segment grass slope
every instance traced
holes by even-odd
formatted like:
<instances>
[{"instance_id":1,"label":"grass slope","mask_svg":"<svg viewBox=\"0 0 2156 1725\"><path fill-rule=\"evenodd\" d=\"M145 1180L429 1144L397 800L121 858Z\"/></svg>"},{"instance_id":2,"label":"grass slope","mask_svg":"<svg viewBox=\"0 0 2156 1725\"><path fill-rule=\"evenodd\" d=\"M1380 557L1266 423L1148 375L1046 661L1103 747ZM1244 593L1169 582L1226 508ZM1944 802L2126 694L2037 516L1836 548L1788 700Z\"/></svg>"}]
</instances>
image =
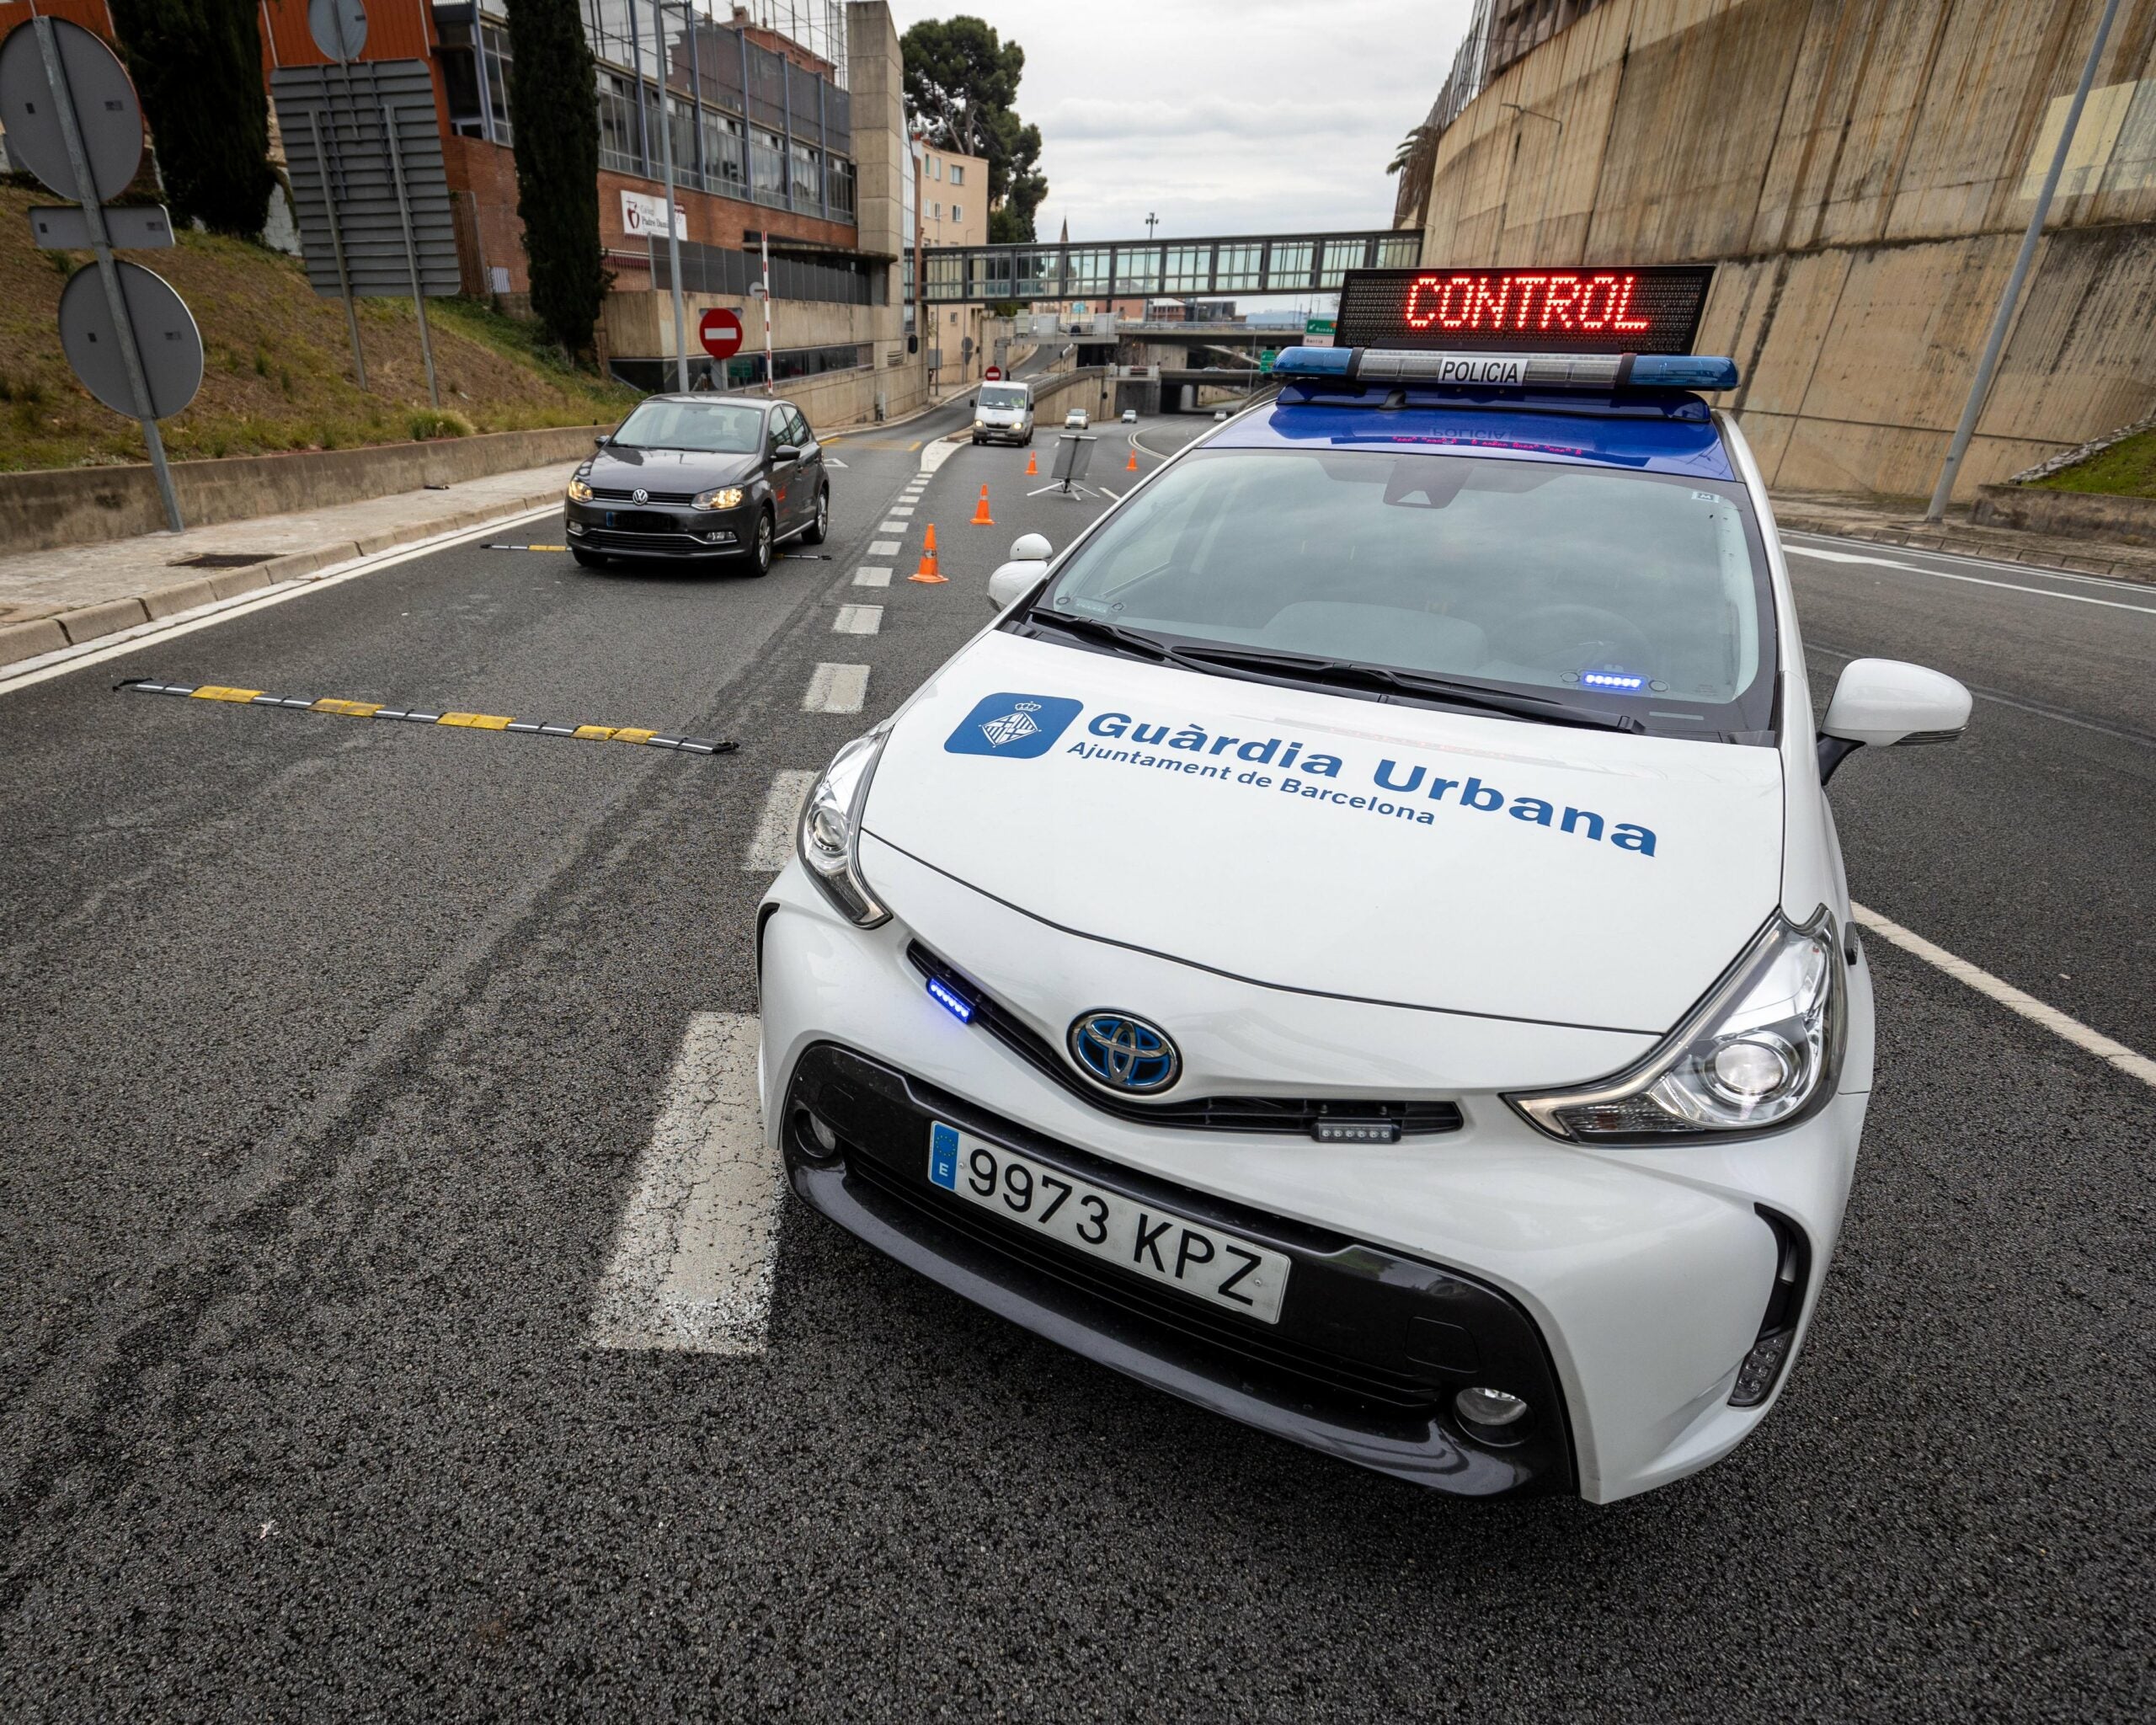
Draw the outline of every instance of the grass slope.
<instances>
[{"instance_id":1,"label":"grass slope","mask_svg":"<svg viewBox=\"0 0 2156 1725\"><path fill-rule=\"evenodd\" d=\"M2156 497L2156 429L2132 435L2074 465L2033 483L2041 488L2136 497Z\"/></svg>"},{"instance_id":2,"label":"grass slope","mask_svg":"<svg viewBox=\"0 0 2156 1725\"><path fill-rule=\"evenodd\" d=\"M168 451L179 459L336 447L615 419L638 398L635 392L570 367L536 343L534 328L494 312L483 301L430 301L428 312L444 413L430 410L413 307L408 301L360 300L357 307L371 389L356 387L341 302L315 296L298 261L240 240L187 232L171 251L130 254L169 280L189 307L204 336L204 384L190 408L161 424ZM42 192L0 182L0 471L146 461L140 428L103 407L77 383L59 345L56 307L67 277L89 254L42 253L29 244L29 207L54 201Z\"/></svg>"}]
</instances>

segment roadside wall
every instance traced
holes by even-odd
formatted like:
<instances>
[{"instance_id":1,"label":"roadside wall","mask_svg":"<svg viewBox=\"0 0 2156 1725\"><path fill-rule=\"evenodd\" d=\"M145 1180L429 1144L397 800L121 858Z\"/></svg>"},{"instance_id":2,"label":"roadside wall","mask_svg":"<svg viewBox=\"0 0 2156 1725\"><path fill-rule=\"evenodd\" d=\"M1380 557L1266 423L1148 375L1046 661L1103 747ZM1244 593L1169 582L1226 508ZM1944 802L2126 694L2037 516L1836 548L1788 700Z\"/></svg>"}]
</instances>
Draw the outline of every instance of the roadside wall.
<instances>
[{"instance_id":1,"label":"roadside wall","mask_svg":"<svg viewBox=\"0 0 2156 1725\"><path fill-rule=\"evenodd\" d=\"M1610 0L1495 77L1438 141L1422 256L1428 265L1716 262L1700 348L1738 359L1744 384L1730 396L1772 486L1920 496L1934 483L2101 9L2101 0ZM2156 392L2156 0L2122 3L1995 384L1959 480L1960 498L2149 411Z\"/></svg>"}]
</instances>

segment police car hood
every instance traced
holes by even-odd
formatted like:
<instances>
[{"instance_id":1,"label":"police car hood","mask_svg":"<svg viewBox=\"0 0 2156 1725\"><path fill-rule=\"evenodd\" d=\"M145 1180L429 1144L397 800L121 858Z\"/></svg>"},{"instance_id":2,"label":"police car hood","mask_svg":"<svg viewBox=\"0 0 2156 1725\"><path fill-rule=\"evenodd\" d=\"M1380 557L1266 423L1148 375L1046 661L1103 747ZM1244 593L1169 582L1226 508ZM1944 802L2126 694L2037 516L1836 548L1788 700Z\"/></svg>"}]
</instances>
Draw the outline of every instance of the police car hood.
<instances>
[{"instance_id":1,"label":"police car hood","mask_svg":"<svg viewBox=\"0 0 2156 1725\"><path fill-rule=\"evenodd\" d=\"M1561 727L1346 697L1182 670L994 630L947 665L899 715L874 774L862 826L874 838L1047 924L1275 987L1446 1011L1650 1033L1668 1029L1732 959L1779 900L1782 838L1782 779L1775 750Z\"/></svg>"}]
</instances>

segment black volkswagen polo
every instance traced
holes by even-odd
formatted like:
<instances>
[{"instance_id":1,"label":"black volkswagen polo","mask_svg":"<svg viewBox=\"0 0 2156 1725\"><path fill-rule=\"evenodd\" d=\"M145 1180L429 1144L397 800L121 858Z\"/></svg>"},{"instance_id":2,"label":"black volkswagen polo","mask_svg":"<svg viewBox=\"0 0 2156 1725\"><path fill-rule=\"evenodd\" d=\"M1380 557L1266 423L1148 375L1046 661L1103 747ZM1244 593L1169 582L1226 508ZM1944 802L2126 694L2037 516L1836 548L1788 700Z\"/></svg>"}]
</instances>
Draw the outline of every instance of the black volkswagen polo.
<instances>
[{"instance_id":1,"label":"black volkswagen polo","mask_svg":"<svg viewBox=\"0 0 2156 1725\"><path fill-rule=\"evenodd\" d=\"M778 547L796 537L809 545L822 542L829 527L829 483L820 447L802 414L788 402L747 397L665 393L640 403L573 477L567 491L566 524L569 547L579 563L597 567L621 558L734 558L753 576L768 574Z\"/></svg>"}]
</instances>

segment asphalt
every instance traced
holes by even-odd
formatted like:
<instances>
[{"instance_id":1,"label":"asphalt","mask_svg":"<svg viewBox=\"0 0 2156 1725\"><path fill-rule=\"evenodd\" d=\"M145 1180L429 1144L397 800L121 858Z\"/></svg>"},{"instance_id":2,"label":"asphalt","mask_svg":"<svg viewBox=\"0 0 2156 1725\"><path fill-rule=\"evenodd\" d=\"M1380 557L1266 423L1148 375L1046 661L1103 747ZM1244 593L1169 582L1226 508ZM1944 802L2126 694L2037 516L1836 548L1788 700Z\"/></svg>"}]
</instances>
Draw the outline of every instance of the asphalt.
<instances>
[{"instance_id":1,"label":"asphalt","mask_svg":"<svg viewBox=\"0 0 2156 1725\"><path fill-rule=\"evenodd\" d=\"M1469 1506L1339 1466L1150 1394L964 1306L790 1203L767 1353L753 1359L592 1348L590 1305L689 1014L755 1008L750 917L765 883L741 861L773 774L819 765L986 622L985 575L1022 531L1063 543L1101 505L1027 494L1023 452L959 447L926 491L947 585L906 583L919 552L863 553L952 410L836 445L833 542L763 579L580 571L563 554L454 547L0 697L0 1092L7 1100L0 1183L0 1705L10 1718L475 1717L2107 1719L2146 1716L2151 1664L2150 1090L1876 938L1881 1057L1865 1157L1812 1341L1776 1414L1732 1457L1694 1479L1605 1509L1558 1499ZM1793 558L1820 693L1844 654L1920 658L1986 691L1961 744L1853 757L1833 788L1854 893L1863 902L2145 1053L2156 1052L2147 920L2156 810L2150 617L1982 585L1993 578L2146 606L2145 593L1847 542L1806 542L1976 578ZM127 676L685 731L739 740L724 756L357 721L113 692ZM863 713L800 710L819 662L871 665ZM1120 491L1127 441L1103 426L1093 477ZM839 604L883 603L874 637L832 634ZM862 562L897 567L888 592L850 585ZM1203 423L1147 427L1161 450ZM986 483L996 526L968 525Z\"/></svg>"}]
</instances>

